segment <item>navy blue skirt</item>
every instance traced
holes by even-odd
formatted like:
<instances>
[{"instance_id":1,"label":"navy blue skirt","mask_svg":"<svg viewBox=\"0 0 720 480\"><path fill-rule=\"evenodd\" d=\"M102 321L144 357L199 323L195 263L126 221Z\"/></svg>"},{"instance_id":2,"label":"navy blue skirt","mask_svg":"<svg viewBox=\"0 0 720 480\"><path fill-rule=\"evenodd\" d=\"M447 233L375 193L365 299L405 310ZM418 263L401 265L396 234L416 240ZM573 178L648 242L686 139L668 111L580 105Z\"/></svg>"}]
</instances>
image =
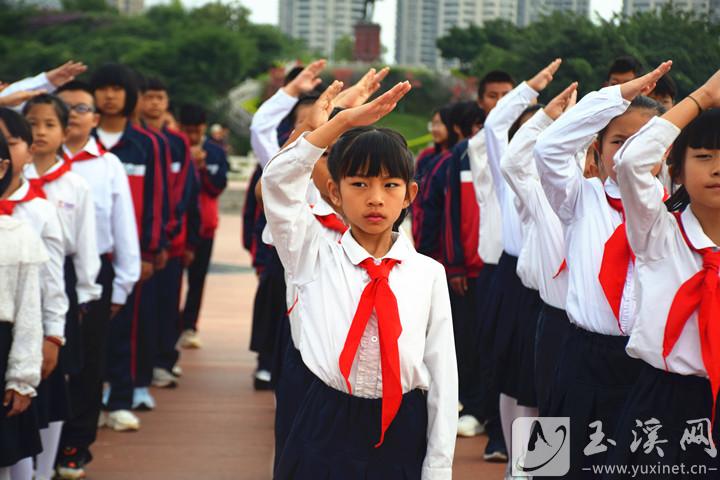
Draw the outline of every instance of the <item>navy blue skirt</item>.
<instances>
[{"instance_id":1,"label":"navy blue skirt","mask_svg":"<svg viewBox=\"0 0 720 480\"><path fill-rule=\"evenodd\" d=\"M22 459L36 455L42 451L37 414L32 405L22 414L8 418L7 414L10 408L3 406L0 401L0 467L7 467L13 465ZM12 342L12 324L0 321L0 394L5 395L5 377L8 364L8 358Z\"/></svg>"},{"instance_id":2,"label":"navy blue skirt","mask_svg":"<svg viewBox=\"0 0 720 480\"><path fill-rule=\"evenodd\" d=\"M704 434L707 441L712 407L712 396L710 382L704 378L680 375L656 369L643 362L640 373L635 384L629 394L616 429L617 446L609 452L607 465L626 465L641 468L652 478L673 479L683 478L702 479L716 479L720 477L720 454L714 458L705 451L710 446L701 442L686 444L684 451L680 444L686 431ZM657 431L659 439L668 442L656 445L662 450L662 457L656 448L651 448L647 454L644 443L648 437L637 424L637 419L644 423L652 418L657 419L662 427ZM704 468L703 472L697 470L695 474L669 470L674 466ZM632 453L633 431L637 432L635 438L643 437L642 443ZM720 427L716 419L714 431L715 446L720 442ZM667 471L662 471L663 466L669 467ZM651 472L650 465L657 470ZM689 423L695 420L702 421Z\"/></svg>"},{"instance_id":3,"label":"navy blue skirt","mask_svg":"<svg viewBox=\"0 0 720 480\"><path fill-rule=\"evenodd\" d=\"M503 253L498 269L502 271L502 282L500 286L502 294L496 318L494 350L495 376L500 392L516 399L519 405L531 407L537 406L535 386L535 341L538 318L542 303L537 291L525 287L516 273L517 257Z\"/></svg>"},{"instance_id":4,"label":"navy blue skirt","mask_svg":"<svg viewBox=\"0 0 720 480\"><path fill-rule=\"evenodd\" d=\"M273 248L272 259L259 276L259 281L254 302L250 350L267 357L269 365L261 367L271 370L273 360L272 356L276 341L277 330L287 311L286 298L286 288L284 276L284 270L277 254Z\"/></svg>"},{"instance_id":5,"label":"navy blue skirt","mask_svg":"<svg viewBox=\"0 0 720 480\"><path fill-rule=\"evenodd\" d=\"M329 387L317 378L313 378L311 385L299 409L281 456L275 475L275 480L385 480L420 479L427 446L427 401L425 392L417 389L405 394L396 416L386 432L383 445L374 449L380 435L381 409L381 399L366 399L352 396Z\"/></svg>"},{"instance_id":6,"label":"navy blue skirt","mask_svg":"<svg viewBox=\"0 0 720 480\"><path fill-rule=\"evenodd\" d=\"M535 381L539 412L540 416L545 416L549 407L550 389L557 370L560 357L565 347L569 331L572 328L565 310L558 309L547 304L544 304L538 319L535 352Z\"/></svg>"},{"instance_id":7,"label":"navy blue skirt","mask_svg":"<svg viewBox=\"0 0 720 480\"><path fill-rule=\"evenodd\" d=\"M607 452L588 456L583 453L589 442L590 435L596 432L596 428L589 425L597 421L602 422L602 430L607 438L615 439L617 422L630 392L638 378L643 362L628 356L625 351L628 337L603 335L591 332L572 326L567 337L566 346L561 355L555 377L551 387L547 417L570 417L570 454L571 466L566 478L587 478L587 472L581 469L604 464Z\"/></svg>"}]
</instances>

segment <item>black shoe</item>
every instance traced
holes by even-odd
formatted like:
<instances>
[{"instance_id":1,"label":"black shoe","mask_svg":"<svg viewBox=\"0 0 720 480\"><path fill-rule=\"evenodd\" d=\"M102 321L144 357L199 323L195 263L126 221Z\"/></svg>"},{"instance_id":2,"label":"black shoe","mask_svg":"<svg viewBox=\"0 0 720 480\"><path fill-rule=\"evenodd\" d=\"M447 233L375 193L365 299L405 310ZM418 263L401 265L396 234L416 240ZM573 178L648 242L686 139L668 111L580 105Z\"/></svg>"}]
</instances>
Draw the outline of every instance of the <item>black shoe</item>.
<instances>
[{"instance_id":1,"label":"black shoe","mask_svg":"<svg viewBox=\"0 0 720 480\"><path fill-rule=\"evenodd\" d=\"M508 455L503 440L499 440L489 437L487 445L483 456L484 460L490 463L506 463L508 460Z\"/></svg>"},{"instance_id":2,"label":"black shoe","mask_svg":"<svg viewBox=\"0 0 720 480\"><path fill-rule=\"evenodd\" d=\"M273 390L273 386L271 381L267 381L259 379L256 377L254 377L254 389L257 391L269 391Z\"/></svg>"},{"instance_id":3,"label":"black shoe","mask_svg":"<svg viewBox=\"0 0 720 480\"><path fill-rule=\"evenodd\" d=\"M64 480L82 479L86 477L84 467L87 462L87 456L81 452L78 448L72 447L65 447L58 453L58 457L56 465L57 478Z\"/></svg>"}]
</instances>

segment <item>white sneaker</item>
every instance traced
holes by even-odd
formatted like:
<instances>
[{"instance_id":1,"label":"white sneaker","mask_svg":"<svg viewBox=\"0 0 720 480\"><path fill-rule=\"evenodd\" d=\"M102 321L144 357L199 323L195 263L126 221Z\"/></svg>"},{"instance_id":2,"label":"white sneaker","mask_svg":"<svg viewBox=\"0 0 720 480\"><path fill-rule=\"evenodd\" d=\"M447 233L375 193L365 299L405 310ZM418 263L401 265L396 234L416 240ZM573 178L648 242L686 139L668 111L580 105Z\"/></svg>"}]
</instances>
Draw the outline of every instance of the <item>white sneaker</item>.
<instances>
[{"instance_id":1,"label":"white sneaker","mask_svg":"<svg viewBox=\"0 0 720 480\"><path fill-rule=\"evenodd\" d=\"M168 371L162 368L157 368L157 367L153 369L153 375L152 386L160 388L173 388L177 387L178 383L177 377L172 374Z\"/></svg>"},{"instance_id":2,"label":"white sneaker","mask_svg":"<svg viewBox=\"0 0 720 480\"><path fill-rule=\"evenodd\" d=\"M189 329L183 332L180 339L180 347L187 349L199 349L202 347L202 343L199 338L196 331Z\"/></svg>"},{"instance_id":3,"label":"white sneaker","mask_svg":"<svg viewBox=\"0 0 720 480\"><path fill-rule=\"evenodd\" d=\"M182 368L178 365L175 365L172 369L171 373L176 377L179 378L183 376L183 372Z\"/></svg>"},{"instance_id":4,"label":"white sneaker","mask_svg":"<svg viewBox=\"0 0 720 480\"><path fill-rule=\"evenodd\" d=\"M150 411L156 409L156 404L155 400L149 391L148 387L142 387L138 388L135 388L133 392L133 401L132 406L133 410Z\"/></svg>"},{"instance_id":5,"label":"white sneaker","mask_svg":"<svg viewBox=\"0 0 720 480\"><path fill-rule=\"evenodd\" d=\"M107 413L103 411L101 411L99 416L98 419L98 428L102 428L106 426L108 421L107 417Z\"/></svg>"},{"instance_id":6,"label":"white sneaker","mask_svg":"<svg viewBox=\"0 0 720 480\"><path fill-rule=\"evenodd\" d=\"M458 420L457 435L463 437L473 437L481 434L485 432L485 428L474 416L470 415L462 415Z\"/></svg>"},{"instance_id":7,"label":"white sneaker","mask_svg":"<svg viewBox=\"0 0 720 480\"><path fill-rule=\"evenodd\" d=\"M138 417L128 410L118 410L110 412L107 416L107 426L118 432L127 431L136 431L140 429L140 421Z\"/></svg>"}]
</instances>

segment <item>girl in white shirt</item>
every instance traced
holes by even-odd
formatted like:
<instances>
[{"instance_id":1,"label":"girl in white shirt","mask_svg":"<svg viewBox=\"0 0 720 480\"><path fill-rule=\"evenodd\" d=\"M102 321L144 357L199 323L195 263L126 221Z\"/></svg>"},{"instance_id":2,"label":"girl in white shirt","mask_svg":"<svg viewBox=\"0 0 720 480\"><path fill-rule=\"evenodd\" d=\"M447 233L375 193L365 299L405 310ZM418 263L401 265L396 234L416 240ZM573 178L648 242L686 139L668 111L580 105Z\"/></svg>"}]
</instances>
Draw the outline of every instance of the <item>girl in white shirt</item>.
<instances>
[{"instance_id":1,"label":"girl in white shirt","mask_svg":"<svg viewBox=\"0 0 720 480\"><path fill-rule=\"evenodd\" d=\"M47 259L47 253L36 233L25 222L11 217L16 205L6 196L13 178L13 167L7 142L4 135L0 132L0 243L3 247L0 251L0 390L3 396L0 408L0 480L10 480L10 467L19 460L37 454L41 447L36 416L29 406L39 384L42 359L42 326L40 284L40 267Z\"/></svg>"},{"instance_id":2,"label":"girl in white shirt","mask_svg":"<svg viewBox=\"0 0 720 480\"><path fill-rule=\"evenodd\" d=\"M600 428L610 439L615 432L614 425L628 392L636 379L641 364L625 355L626 335L631 330L635 314L632 275L632 254L621 236L624 231L622 209L611 157L627 138L636 132L659 111L660 105L645 97L635 99L671 68L668 62L649 74L624 84L606 88L589 94L538 136L534 151L541 182L549 203L563 225L565 232L565 254L568 272L568 292L566 308L570 320L576 328L571 331L551 388L548 416L570 417L571 478L585 475L582 469L605 461L605 450L595 451L593 455L586 455L585 448ZM609 302L601 273L609 263L603 260L612 250L606 247L612 237L618 239L625 257L616 262L610 279L619 282L621 303L615 307ZM585 179L574 157L587 146L599 132L598 144L601 178Z\"/></svg>"},{"instance_id":3,"label":"girl in white shirt","mask_svg":"<svg viewBox=\"0 0 720 480\"><path fill-rule=\"evenodd\" d=\"M264 205L272 235L289 280L296 289L301 358L315 377L296 418L276 471L276 479L343 478L347 479L396 478L451 479L457 422L457 374L448 291L443 266L417 253L409 239L391 229L403 210L409 206L418 189L412 181L413 158L400 134L367 126L389 113L411 86L405 81L367 105L342 111L330 121L287 147L266 166L262 182ZM331 200L344 214L350 226L339 242L329 240L308 207L305 195L315 162L339 136L328 160L332 180L328 182Z\"/></svg>"},{"instance_id":4,"label":"girl in white shirt","mask_svg":"<svg viewBox=\"0 0 720 480\"><path fill-rule=\"evenodd\" d=\"M653 119L625 143L615 157L615 166L627 217L627 236L636 258L637 296L638 300L637 317L627 348L628 354L643 361L637 381L629 395L618 427L617 446L607 461L633 466L662 464L662 468L681 465L706 467L706 472L674 472L673 478L717 478L720 462L716 448L720 437L717 422L717 402L720 385L720 249L720 85L720 70L701 87L661 117ZM666 204L673 211L668 212L653 174L664 161L669 149L670 172L674 183L683 186ZM638 435L642 431L636 421L646 422L656 418L658 439L668 441L645 451L633 445L633 429ZM714 442L710 440L711 420L714 421Z\"/></svg>"}]
</instances>

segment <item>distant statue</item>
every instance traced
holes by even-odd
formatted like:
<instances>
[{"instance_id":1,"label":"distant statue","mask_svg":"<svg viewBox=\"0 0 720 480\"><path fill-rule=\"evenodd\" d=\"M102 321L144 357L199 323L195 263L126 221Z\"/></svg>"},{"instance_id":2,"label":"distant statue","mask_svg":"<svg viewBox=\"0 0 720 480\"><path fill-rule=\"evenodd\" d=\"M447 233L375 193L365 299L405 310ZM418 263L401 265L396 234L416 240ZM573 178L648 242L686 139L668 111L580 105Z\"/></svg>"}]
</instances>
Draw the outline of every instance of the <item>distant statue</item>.
<instances>
[{"instance_id":1,"label":"distant statue","mask_svg":"<svg viewBox=\"0 0 720 480\"><path fill-rule=\"evenodd\" d=\"M375 0L365 0L363 22L370 23L372 23L372 19L374 15L374 12Z\"/></svg>"}]
</instances>

